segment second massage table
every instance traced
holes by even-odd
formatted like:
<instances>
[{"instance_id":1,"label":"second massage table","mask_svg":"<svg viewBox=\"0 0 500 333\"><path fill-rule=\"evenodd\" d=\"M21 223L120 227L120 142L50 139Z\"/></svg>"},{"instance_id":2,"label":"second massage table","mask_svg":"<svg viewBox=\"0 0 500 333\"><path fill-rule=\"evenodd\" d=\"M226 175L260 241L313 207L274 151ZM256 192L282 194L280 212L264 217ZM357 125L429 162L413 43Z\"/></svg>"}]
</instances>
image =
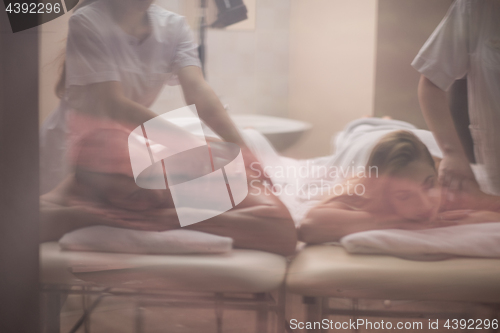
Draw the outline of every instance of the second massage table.
<instances>
[{"instance_id":1,"label":"second massage table","mask_svg":"<svg viewBox=\"0 0 500 333\"><path fill-rule=\"evenodd\" d=\"M298 254L292 262L287 273L286 287L288 291L304 296L304 302L307 306L307 321L317 321L332 315L398 317L398 312L359 310L355 306L350 309L332 309L329 305L329 298L351 299L355 305L357 300L374 299L390 301L395 300L435 301L485 303L498 307L500 303L500 259L457 258L435 261L416 261L381 255L355 255L347 253L342 247L330 245L308 246ZM407 313L400 313L400 317L415 318L424 318L433 317L433 313Z\"/></svg>"}]
</instances>

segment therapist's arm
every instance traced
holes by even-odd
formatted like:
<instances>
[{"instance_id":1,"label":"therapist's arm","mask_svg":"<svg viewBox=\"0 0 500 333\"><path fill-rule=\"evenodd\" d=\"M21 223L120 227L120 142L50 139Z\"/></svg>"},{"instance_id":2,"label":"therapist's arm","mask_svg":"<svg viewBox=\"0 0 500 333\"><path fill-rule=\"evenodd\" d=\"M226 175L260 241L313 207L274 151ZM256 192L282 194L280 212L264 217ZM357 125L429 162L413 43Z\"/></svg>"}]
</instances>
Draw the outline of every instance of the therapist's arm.
<instances>
[{"instance_id":1,"label":"therapist's arm","mask_svg":"<svg viewBox=\"0 0 500 333\"><path fill-rule=\"evenodd\" d=\"M129 124L135 126L139 126L149 120L158 116L158 115L141 104L137 103L125 96L121 83L117 81L110 81L92 84L85 88L88 89L90 98L94 99L93 107L78 111L98 117L106 117L119 122ZM179 142L186 142L186 140L190 140L198 142L198 138L187 131L167 121L163 121L163 125L170 138Z\"/></svg>"},{"instance_id":2,"label":"therapist's arm","mask_svg":"<svg viewBox=\"0 0 500 333\"><path fill-rule=\"evenodd\" d=\"M216 94L204 78L201 69L196 66L187 66L180 69L178 73L179 79L187 105L195 104L197 110L203 121L226 141L234 143L240 146L246 165L251 167L254 170L259 170L263 180L271 181L264 172L260 163L246 145L241 136Z\"/></svg>"},{"instance_id":3,"label":"therapist's arm","mask_svg":"<svg viewBox=\"0 0 500 333\"><path fill-rule=\"evenodd\" d=\"M246 165L252 166L264 175L259 162L247 147L235 126L212 89L204 79L199 67L193 66L188 66L181 69L178 74L187 104L195 104L200 117L225 140L240 145ZM78 111L97 116L105 116L117 121L127 123L138 126L158 115L141 104L133 101L125 96L120 81L109 81L93 84L88 86L91 98L96 99L95 108ZM165 128L173 139L182 141L189 140L200 140L186 131L168 121L164 121ZM261 178L269 180L266 176Z\"/></svg>"},{"instance_id":4,"label":"therapist's arm","mask_svg":"<svg viewBox=\"0 0 500 333\"><path fill-rule=\"evenodd\" d=\"M99 116L105 116L117 121L124 122L138 126L151 119L157 116L154 112L142 105L133 101L125 96L121 83L117 81L109 81L92 84L85 87L89 92L88 96L94 100L93 108L83 109L85 110L78 109L78 110L90 115Z\"/></svg>"},{"instance_id":5,"label":"therapist's arm","mask_svg":"<svg viewBox=\"0 0 500 333\"><path fill-rule=\"evenodd\" d=\"M188 66L179 70L178 75L187 105L195 104L200 117L226 141L232 142L244 147L245 145L238 131L212 89L204 79L200 68L195 66ZM157 114L140 104L133 101L125 96L121 83L117 81L110 81L92 84L86 87L90 93L89 97L95 100L94 108L80 111L98 116L106 116L112 119L133 124L138 126L147 121L157 116ZM165 124L173 129L180 129L171 123Z\"/></svg>"},{"instance_id":6,"label":"therapist's arm","mask_svg":"<svg viewBox=\"0 0 500 333\"><path fill-rule=\"evenodd\" d=\"M419 100L422 111L427 124L435 137L439 146L443 152L443 159L440 164L439 171L439 178L441 183L445 186L453 190L461 189L463 180L471 180L475 182L475 178L457 132L455 128L453 119L448 104L446 92L439 88L427 78L422 75L419 82L418 91Z\"/></svg>"},{"instance_id":7,"label":"therapist's arm","mask_svg":"<svg viewBox=\"0 0 500 333\"><path fill-rule=\"evenodd\" d=\"M226 141L235 143L242 147L246 146L240 134L215 93L208 83L204 79L201 69L196 66L188 66L180 69L178 73L178 77L180 82L187 105L195 104L199 114L206 124L210 127Z\"/></svg>"}]
</instances>

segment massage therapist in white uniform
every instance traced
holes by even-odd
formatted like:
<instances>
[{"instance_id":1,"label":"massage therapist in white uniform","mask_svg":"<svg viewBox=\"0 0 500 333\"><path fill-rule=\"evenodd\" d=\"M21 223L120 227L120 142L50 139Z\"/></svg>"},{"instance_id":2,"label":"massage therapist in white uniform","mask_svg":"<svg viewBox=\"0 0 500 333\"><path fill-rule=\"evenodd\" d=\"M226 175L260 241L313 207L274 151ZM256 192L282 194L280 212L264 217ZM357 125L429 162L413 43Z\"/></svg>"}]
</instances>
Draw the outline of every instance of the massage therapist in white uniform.
<instances>
[{"instance_id":1,"label":"massage therapist in white uniform","mask_svg":"<svg viewBox=\"0 0 500 333\"><path fill-rule=\"evenodd\" d=\"M411 65L422 74L419 87L419 98L424 116L444 155L439 172L441 181L452 190L459 190L475 184L474 177L456 131L447 103L445 91L449 89L455 80L467 77L469 112L476 161L483 166L488 178L489 191L500 196L500 0L456 0L442 21L424 45Z\"/></svg>"},{"instance_id":2,"label":"massage therapist in white uniform","mask_svg":"<svg viewBox=\"0 0 500 333\"><path fill-rule=\"evenodd\" d=\"M70 18L64 69L57 90L61 101L58 109L51 114L42 126L41 133L41 194L51 191L66 176L68 167L66 152L68 144L67 116L69 112L81 112L97 116L104 116L116 122L123 122L137 126L158 115L148 109L156 98L165 83L181 85L187 105L195 104L198 112L203 121L220 135L224 140L238 144L241 148L247 165L256 161L244 143L239 133L214 92L204 79L200 66L196 45L185 19L181 16L163 9L153 4L153 0L83 0Z\"/></svg>"}]
</instances>

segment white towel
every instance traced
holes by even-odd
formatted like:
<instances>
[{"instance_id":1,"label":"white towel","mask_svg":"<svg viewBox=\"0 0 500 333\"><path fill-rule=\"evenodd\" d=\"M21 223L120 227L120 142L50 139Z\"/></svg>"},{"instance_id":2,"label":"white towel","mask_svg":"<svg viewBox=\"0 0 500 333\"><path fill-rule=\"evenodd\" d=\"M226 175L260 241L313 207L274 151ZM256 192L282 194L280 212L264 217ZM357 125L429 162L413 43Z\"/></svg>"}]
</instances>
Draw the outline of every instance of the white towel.
<instances>
[{"instance_id":1,"label":"white towel","mask_svg":"<svg viewBox=\"0 0 500 333\"><path fill-rule=\"evenodd\" d=\"M375 230L356 233L343 237L340 241L341 245L350 253L381 254L386 254L409 258L423 258L437 255L500 258L500 223L480 223L414 231L392 229L388 230Z\"/></svg>"},{"instance_id":2,"label":"white towel","mask_svg":"<svg viewBox=\"0 0 500 333\"><path fill-rule=\"evenodd\" d=\"M189 254L200 253L204 254L225 253L231 251L233 242L232 238L224 237L191 230L182 230L182 229L160 232L135 230L102 226L94 226L76 230L66 234L58 241L63 250L82 251L111 252L126 253L149 254Z\"/></svg>"}]
</instances>

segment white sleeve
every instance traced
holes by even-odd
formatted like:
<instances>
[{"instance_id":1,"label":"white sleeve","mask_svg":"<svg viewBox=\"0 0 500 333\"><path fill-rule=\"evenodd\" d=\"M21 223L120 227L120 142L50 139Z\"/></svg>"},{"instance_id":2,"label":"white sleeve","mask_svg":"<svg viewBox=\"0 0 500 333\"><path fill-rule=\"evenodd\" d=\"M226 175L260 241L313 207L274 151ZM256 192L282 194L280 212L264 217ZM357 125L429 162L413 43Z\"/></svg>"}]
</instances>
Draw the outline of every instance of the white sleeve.
<instances>
[{"instance_id":1,"label":"white sleeve","mask_svg":"<svg viewBox=\"0 0 500 333\"><path fill-rule=\"evenodd\" d=\"M192 33L190 28L185 19L183 18L181 21L180 27L177 31L178 33L175 54L172 65L172 70L174 74L177 74L180 69L187 66L196 66L201 67L198 52L198 45L194 42Z\"/></svg>"},{"instance_id":2,"label":"white sleeve","mask_svg":"<svg viewBox=\"0 0 500 333\"><path fill-rule=\"evenodd\" d=\"M426 42L413 61L411 65L422 74L443 90L448 90L455 80L463 78L467 73L469 69L469 19L470 3L466 0L456 0L450 8L447 14Z\"/></svg>"},{"instance_id":3,"label":"white sleeve","mask_svg":"<svg viewBox=\"0 0 500 333\"><path fill-rule=\"evenodd\" d=\"M108 45L104 40L102 35L93 25L89 20L81 16L73 15L69 22L69 28L66 53L66 86L76 85L81 86L99 82L114 81L120 81L120 77Z\"/></svg>"}]
</instances>

